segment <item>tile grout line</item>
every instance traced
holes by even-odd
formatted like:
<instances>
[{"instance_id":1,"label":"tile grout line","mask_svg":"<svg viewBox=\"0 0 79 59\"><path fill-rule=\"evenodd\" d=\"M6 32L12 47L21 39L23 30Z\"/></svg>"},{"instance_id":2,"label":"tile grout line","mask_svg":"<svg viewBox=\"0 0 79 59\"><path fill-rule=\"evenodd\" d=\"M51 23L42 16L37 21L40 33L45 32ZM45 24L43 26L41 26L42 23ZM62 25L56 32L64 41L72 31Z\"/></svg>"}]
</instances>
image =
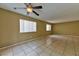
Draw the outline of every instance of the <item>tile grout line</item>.
<instances>
[{"instance_id":1,"label":"tile grout line","mask_svg":"<svg viewBox=\"0 0 79 59\"><path fill-rule=\"evenodd\" d=\"M72 39L74 48L75 56L77 56L76 53L76 48L75 43L73 39L72 37Z\"/></svg>"},{"instance_id":2,"label":"tile grout line","mask_svg":"<svg viewBox=\"0 0 79 59\"><path fill-rule=\"evenodd\" d=\"M14 57L14 53L13 48L11 48L13 53L12 54Z\"/></svg>"},{"instance_id":3,"label":"tile grout line","mask_svg":"<svg viewBox=\"0 0 79 59\"><path fill-rule=\"evenodd\" d=\"M23 53L26 55L27 55L25 51L24 50L24 49L21 48L21 50L25 52ZM12 55L14 56L14 52L12 47L12 53L13 51ZM35 41L36 40L33 40L29 42ZM30 52L32 52L31 50ZM32 48L31 47L31 49L32 49Z\"/></svg>"},{"instance_id":4,"label":"tile grout line","mask_svg":"<svg viewBox=\"0 0 79 59\"><path fill-rule=\"evenodd\" d=\"M76 57L75 47L73 39L73 37L71 37L73 45L72 43L73 46L74 54Z\"/></svg>"},{"instance_id":5,"label":"tile grout line","mask_svg":"<svg viewBox=\"0 0 79 59\"><path fill-rule=\"evenodd\" d=\"M63 51L62 55L64 56L64 54L67 44L67 39L65 39L65 42Z\"/></svg>"},{"instance_id":6,"label":"tile grout line","mask_svg":"<svg viewBox=\"0 0 79 59\"><path fill-rule=\"evenodd\" d=\"M55 40L52 45L57 41L58 40ZM50 56L52 56L51 53Z\"/></svg>"},{"instance_id":7,"label":"tile grout line","mask_svg":"<svg viewBox=\"0 0 79 59\"><path fill-rule=\"evenodd\" d=\"M12 54L13 57L13 53L12 48L9 48L9 49Z\"/></svg>"},{"instance_id":8,"label":"tile grout line","mask_svg":"<svg viewBox=\"0 0 79 59\"><path fill-rule=\"evenodd\" d=\"M23 50L25 55L27 55L26 52L24 51L24 49L21 48L21 50ZM13 51L13 55L14 55L14 51ZM33 40L34 42L35 40ZM32 42L32 41L29 41ZM42 44L43 45L44 43ZM37 48L38 48L39 46ZM12 50L14 50L12 49ZM36 52L38 54L37 52ZM34 49L33 49L34 50ZM31 51L30 51L31 52Z\"/></svg>"},{"instance_id":9,"label":"tile grout line","mask_svg":"<svg viewBox=\"0 0 79 59\"><path fill-rule=\"evenodd\" d=\"M21 48L21 49L25 55L27 55L24 50L24 49Z\"/></svg>"},{"instance_id":10,"label":"tile grout line","mask_svg":"<svg viewBox=\"0 0 79 59\"><path fill-rule=\"evenodd\" d=\"M23 50L25 55L27 55L24 49L21 48L21 50ZM33 49L31 47L32 51L28 52L29 53L33 51Z\"/></svg>"},{"instance_id":11,"label":"tile grout line","mask_svg":"<svg viewBox=\"0 0 79 59\"><path fill-rule=\"evenodd\" d=\"M38 46L37 48L42 46L41 45L43 45L44 43ZM35 51L40 56L40 54L38 52ZM32 47L31 49L35 50ZM36 49L36 48L35 49ZM41 51L42 52L42 51Z\"/></svg>"}]
</instances>

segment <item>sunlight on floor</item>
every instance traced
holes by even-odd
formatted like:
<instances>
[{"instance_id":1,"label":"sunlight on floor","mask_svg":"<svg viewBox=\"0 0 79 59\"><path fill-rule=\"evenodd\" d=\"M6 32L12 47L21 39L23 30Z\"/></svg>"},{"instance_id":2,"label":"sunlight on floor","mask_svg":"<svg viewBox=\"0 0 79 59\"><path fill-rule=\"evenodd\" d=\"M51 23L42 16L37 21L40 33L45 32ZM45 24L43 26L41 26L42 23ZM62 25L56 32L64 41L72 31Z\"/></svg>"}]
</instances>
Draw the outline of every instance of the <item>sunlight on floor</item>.
<instances>
[{"instance_id":1,"label":"sunlight on floor","mask_svg":"<svg viewBox=\"0 0 79 59\"><path fill-rule=\"evenodd\" d=\"M76 56L74 55L78 56L79 54L79 37L75 37L63 35L51 35L47 37L43 37L37 38L34 40L30 41L26 43L24 43L20 45L15 46L1 50L0 53L1 56Z\"/></svg>"}]
</instances>

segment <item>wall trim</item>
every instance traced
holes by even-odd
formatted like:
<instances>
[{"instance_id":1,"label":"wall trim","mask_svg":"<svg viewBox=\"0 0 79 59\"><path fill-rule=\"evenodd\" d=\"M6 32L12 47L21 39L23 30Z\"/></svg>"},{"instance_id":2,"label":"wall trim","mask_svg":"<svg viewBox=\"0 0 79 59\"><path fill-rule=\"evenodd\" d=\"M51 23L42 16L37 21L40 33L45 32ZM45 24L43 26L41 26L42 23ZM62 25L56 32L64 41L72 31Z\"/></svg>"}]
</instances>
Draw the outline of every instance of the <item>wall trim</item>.
<instances>
[{"instance_id":1,"label":"wall trim","mask_svg":"<svg viewBox=\"0 0 79 59\"><path fill-rule=\"evenodd\" d=\"M65 35L68 36L75 37L79 37L79 35Z\"/></svg>"},{"instance_id":2,"label":"wall trim","mask_svg":"<svg viewBox=\"0 0 79 59\"><path fill-rule=\"evenodd\" d=\"M17 46L24 43L30 42L38 38L47 36L49 35L44 35L42 36L37 37L33 38L30 38L30 41L29 39L24 41L15 43L8 46L1 47L0 50L6 49L14 46Z\"/></svg>"},{"instance_id":3,"label":"wall trim","mask_svg":"<svg viewBox=\"0 0 79 59\"><path fill-rule=\"evenodd\" d=\"M41 37L45 37L49 36L49 37L53 35L43 35L45 36L41 36L34 38L32 38L29 40L24 41L20 42L7 46L0 48L0 50L2 50L8 48L19 45L25 43L30 42L36 39ZM68 35L66 34L67 35L63 34L65 35L58 34L60 35L56 34L52 34L54 35L63 36L68 36L75 37L79 37L78 35Z\"/></svg>"},{"instance_id":4,"label":"wall trim","mask_svg":"<svg viewBox=\"0 0 79 59\"><path fill-rule=\"evenodd\" d=\"M34 40L33 38L32 40L28 40L20 42L15 43L11 45L2 47L0 49L1 50L8 48L19 45L30 41Z\"/></svg>"},{"instance_id":5,"label":"wall trim","mask_svg":"<svg viewBox=\"0 0 79 59\"><path fill-rule=\"evenodd\" d=\"M66 36L77 37L79 37L79 35L75 35L67 34L52 34L55 35Z\"/></svg>"}]
</instances>

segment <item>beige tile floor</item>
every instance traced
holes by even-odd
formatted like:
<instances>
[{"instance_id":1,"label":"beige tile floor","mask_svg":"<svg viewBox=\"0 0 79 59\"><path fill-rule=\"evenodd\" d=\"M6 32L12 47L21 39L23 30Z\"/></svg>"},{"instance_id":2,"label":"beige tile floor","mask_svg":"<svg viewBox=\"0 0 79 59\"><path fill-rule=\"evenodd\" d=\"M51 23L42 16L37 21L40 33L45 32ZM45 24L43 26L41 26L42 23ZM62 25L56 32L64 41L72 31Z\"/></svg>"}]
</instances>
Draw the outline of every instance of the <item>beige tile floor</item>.
<instances>
[{"instance_id":1,"label":"beige tile floor","mask_svg":"<svg viewBox=\"0 0 79 59\"><path fill-rule=\"evenodd\" d=\"M79 56L79 37L76 37L64 35L51 35L47 37L43 37L37 38L34 40L24 43L20 45L15 46L1 50L0 53L1 56Z\"/></svg>"}]
</instances>

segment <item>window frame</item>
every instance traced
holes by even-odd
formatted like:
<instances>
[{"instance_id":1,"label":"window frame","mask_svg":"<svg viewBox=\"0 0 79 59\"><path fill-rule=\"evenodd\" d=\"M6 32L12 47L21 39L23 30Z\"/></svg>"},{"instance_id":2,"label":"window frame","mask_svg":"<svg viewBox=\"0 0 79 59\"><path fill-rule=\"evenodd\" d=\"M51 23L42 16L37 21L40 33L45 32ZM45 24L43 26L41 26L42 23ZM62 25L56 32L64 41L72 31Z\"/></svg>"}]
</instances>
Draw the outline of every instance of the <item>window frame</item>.
<instances>
[{"instance_id":1,"label":"window frame","mask_svg":"<svg viewBox=\"0 0 79 59\"><path fill-rule=\"evenodd\" d=\"M26 33L37 32L37 23L38 22L29 20L21 19L20 20L27 21L29 22L29 31L25 31L24 27L25 29L24 24L24 22L22 26L23 26L23 31L20 30L21 29L20 25L21 26L20 22L19 20L19 25L20 29L19 27L19 32L22 33ZM31 25L30 22L34 22L35 23L34 27L35 25L34 29L35 27L35 31L30 31L31 29L30 30ZM27 26L27 25L26 24L26 26Z\"/></svg>"},{"instance_id":2,"label":"window frame","mask_svg":"<svg viewBox=\"0 0 79 59\"><path fill-rule=\"evenodd\" d=\"M52 27L51 24L46 24L46 31L49 32L53 29L50 27Z\"/></svg>"}]
</instances>

